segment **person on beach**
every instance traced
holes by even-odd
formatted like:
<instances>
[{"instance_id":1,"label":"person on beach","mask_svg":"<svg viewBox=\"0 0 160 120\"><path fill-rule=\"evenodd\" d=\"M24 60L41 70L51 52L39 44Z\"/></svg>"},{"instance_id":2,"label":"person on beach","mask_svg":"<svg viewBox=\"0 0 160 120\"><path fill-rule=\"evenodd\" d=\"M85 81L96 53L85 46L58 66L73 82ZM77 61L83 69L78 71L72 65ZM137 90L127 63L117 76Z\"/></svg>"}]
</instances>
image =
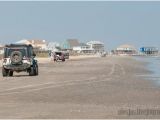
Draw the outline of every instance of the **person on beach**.
<instances>
[{"instance_id":1,"label":"person on beach","mask_svg":"<svg viewBox=\"0 0 160 120\"><path fill-rule=\"evenodd\" d=\"M54 59L54 52L52 50L50 54L51 61L55 60Z\"/></svg>"}]
</instances>

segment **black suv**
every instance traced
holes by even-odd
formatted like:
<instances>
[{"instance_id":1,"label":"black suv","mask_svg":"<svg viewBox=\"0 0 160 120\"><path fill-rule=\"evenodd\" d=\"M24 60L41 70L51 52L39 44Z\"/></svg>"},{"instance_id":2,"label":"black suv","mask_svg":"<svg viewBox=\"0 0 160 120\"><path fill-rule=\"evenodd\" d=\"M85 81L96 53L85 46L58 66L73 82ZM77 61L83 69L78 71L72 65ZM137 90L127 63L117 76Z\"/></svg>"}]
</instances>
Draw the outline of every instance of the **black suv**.
<instances>
[{"instance_id":1,"label":"black suv","mask_svg":"<svg viewBox=\"0 0 160 120\"><path fill-rule=\"evenodd\" d=\"M38 75L38 64L37 60L34 59L36 55L33 50L33 49L32 45L20 44L12 44L8 45L5 45L4 49L4 53L2 65L3 65L2 68L2 74L4 77L7 76L13 76L13 72L15 71L16 72L20 72L24 71L28 72L30 76L34 76Z\"/></svg>"}]
</instances>

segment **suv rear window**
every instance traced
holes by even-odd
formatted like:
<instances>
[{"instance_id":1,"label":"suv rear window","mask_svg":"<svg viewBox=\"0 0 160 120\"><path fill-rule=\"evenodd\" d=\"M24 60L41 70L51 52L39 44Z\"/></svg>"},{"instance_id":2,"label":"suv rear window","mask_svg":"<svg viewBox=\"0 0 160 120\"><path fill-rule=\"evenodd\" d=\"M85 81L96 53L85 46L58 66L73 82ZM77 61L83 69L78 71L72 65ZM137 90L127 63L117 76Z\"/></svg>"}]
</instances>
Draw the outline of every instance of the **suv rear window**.
<instances>
[{"instance_id":1,"label":"suv rear window","mask_svg":"<svg viewBox=\"0 0 160 120\"><path fill-rule=\"evenodd\" d=\"M27 56L27 52L25 51L28 51L24 48L20 48L22 49L18 48L19 49L12 48L7 48L4 56L7 57L9 57L13 51L20 51L22 53L22 57Z\"/></svg>"}]
</instances>

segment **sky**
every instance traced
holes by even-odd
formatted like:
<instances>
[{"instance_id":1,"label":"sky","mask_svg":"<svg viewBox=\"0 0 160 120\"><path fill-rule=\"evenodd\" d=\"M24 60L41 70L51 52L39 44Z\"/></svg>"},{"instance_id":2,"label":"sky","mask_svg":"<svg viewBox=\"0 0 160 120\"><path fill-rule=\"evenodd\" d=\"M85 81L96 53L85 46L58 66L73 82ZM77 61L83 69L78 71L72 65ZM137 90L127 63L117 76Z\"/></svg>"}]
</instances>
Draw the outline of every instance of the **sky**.
<instances>
[{"instance_id":1,"label":"sky","mask_svg":"<svg viewBox=\"0 0 160 120\"><path fill-rule=\"evenodd\" d=\"M137 48L144 46L154 46L160 48L160 1L150 2L152 1L128 1L130 2L124 1L78 1L47 1L49 2L41 1L30 1L26 2L22 1L10 1L4 2L0 1L0 43L5 44L13 43L22 39L44 39L49 42L61 42L67 39L79 39L79 41L84 42L94 40L103 42L108 50L114 49L118 46L124 44L129 44L133 45Z\"/></svg>"}]
</instances>

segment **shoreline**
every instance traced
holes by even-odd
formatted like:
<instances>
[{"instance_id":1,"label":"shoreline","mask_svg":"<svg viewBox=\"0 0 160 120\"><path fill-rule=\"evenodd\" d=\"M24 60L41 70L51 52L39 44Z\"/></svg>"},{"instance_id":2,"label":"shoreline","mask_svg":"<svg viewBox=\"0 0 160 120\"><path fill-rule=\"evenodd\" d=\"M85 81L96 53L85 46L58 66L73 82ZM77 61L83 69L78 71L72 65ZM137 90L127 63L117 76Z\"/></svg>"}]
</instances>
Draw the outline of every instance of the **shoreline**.
<instances>
[{"instance_id":1,"label":"shoreline","mask_svg":"<svg viewBox=\"0 0 160 120\"><path fill-rule=\"evenodd\" d=\"M97 58L102 59L109 58L107 59L113 58L132 59L138 63L139 63L140 66L143 66L144 71L145 71L144 75L139 75L144 77L142 78L144 79L148 79L146 80L151 81L153 80L148 80L151 76L154 77L155 70L154 72L154 70L149 68L148 66L153 63L150 62L152 61L145 61L139 60L141 59L144 57L140 56L140 59L139 58L139 56L134 57L136 56L112 56L100 57L96 55L81 55L79 56L70 56L70 58L65 61L78 61L88 59L88 60L92 58ZM37 57L36 59L36 61L37 59L39 64L43 64L54 63L54 62L53 60L52 62L50 57L46 58L41 57ZM2 60L0 60L0 69L2 66ZM145 56L144 58L155 58L153 57L149 57L151 56L147 57Z\"/></svg>"}]
</instances>

